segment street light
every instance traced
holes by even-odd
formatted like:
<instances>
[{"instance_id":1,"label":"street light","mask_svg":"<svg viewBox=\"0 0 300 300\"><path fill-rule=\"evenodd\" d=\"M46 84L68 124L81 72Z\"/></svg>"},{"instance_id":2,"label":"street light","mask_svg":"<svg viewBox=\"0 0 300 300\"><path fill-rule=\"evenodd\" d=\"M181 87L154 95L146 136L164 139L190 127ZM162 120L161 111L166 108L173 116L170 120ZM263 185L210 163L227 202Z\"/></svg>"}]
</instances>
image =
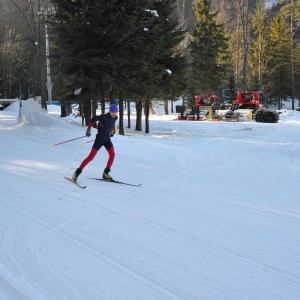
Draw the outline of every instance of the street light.
<instances>
[{"instance_id":1,"label":"street light","mask_svg":"<svg viewBox=\"0 0 300 300\"><path fill-rule=\"evenodd\" d=\"M45 9L38 12L38 15L43 15L45 19L44 21L45 23L45 37L46 55L46 62L47 76L47 80L46 84L48 96L48 104L51 105L52 103L52 82L51 77L50 58L50 53L49 38L47 21L48 13L48 9Z\"/></svg>"},{"instance_id":2,"label":"street light","mask_svg":"<svg viewBox=\"0 0 300 300\"><path fill-rule=\"evenodd\" d=\"M47 84L48 97L48 101L51 106L52 103L52 84L51 77L50 62L49 53L50 55L50 51L48 35L47 16L47 13L45 16L45 30L46 48L46 57L47 75Z\"/></svg>"}]
</instances>

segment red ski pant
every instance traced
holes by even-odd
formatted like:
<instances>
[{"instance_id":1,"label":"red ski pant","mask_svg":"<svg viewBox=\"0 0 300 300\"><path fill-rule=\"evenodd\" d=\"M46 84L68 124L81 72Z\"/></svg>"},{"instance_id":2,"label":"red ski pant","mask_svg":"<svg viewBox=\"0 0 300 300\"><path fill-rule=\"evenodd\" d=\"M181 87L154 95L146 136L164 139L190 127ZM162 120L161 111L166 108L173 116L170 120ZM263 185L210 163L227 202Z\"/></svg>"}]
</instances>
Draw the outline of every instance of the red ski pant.
<instances>
[{"instance_id":1,"label":"red ski pant","mask_svg":"<svg viewBox=\"0 0 300 300\"><path fill-rule=\"evenodd\" d=\"M90 154L86 157L82 163L81 162L80 169L83 170L86 166L86 165L92 161L96 155L98 151L102 146L101 144L100 148L98 143L97 145L95 141L93 148L91 150ZM107 151L109 155L109 157L107 163L107 168L110 169L113 164L115 156L114 146L112 144L110 140L109 139L109 143L105 143L103 144Z\"/></svg>"}]
</instances>

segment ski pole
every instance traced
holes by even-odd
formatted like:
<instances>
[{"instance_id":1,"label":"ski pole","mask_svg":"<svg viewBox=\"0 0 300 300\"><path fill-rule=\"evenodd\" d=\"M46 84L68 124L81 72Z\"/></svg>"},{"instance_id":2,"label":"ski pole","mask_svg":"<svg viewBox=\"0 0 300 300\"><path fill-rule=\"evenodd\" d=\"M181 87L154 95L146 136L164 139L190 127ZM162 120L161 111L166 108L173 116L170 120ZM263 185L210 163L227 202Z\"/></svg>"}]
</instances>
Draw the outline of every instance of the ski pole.
<instances>
[{"instance_id":1,"label":"ski pole","mask_svg":"<svg viewBox=\"0 0 300 300\"><path fill-rule=\"evenodd\" d=\"M94 140L90 140L92 141L82 142L80 144L81 147L82 145L88 143L96 141Z\"/></svg>"},{"instance_id":2,"label":"ski pole","mask_svg":"<svg viewBox=\"0 0 300 300\"><path fill-rule=\"evenodd\" d=\"M56 144L51 144L51 146L55 146L66 143L72 141L86 137L87 136L83 136L76 138L64 141L61 142Z\"/></svg>"}]
</instances>

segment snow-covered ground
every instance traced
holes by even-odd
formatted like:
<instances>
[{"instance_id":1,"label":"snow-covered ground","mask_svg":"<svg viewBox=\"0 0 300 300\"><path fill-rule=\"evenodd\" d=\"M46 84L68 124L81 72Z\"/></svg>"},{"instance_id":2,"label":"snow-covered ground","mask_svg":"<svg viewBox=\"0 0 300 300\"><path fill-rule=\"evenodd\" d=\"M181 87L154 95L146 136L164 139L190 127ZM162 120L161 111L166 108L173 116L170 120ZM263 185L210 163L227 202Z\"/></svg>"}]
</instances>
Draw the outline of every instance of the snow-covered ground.
<instances>
[{"instance_id":1,"label":"snow-covered ground","mask_svg":"<svg viewBox=\"0 0 300 300\"><path fill-rule=\"evenodd\" d=\"M1 143L0 170L0 300L113 300L117 299L136 300L180 299L197 300L274 300L278 299L293 300L300 299L300 204L299 192L300 172L300 113L287 110L281 116L278 124L263 124L252 122L225 123L219 122L174 121L174 116L151 116L150 134L136 133L133 129L125 136L116 135L113 139L116 151L116 158L111 174L115 179L133 183L143 183L140 188L94 181L86 177L101 176L107 160L107 153L103 148L79 177L79 182L88 186L84 191L62 178L71 175L90 151L92 143L79 144L90 140L85 138L53 147L51 144L85 135L85 128L78 125L78 118L70 117L63 119L56 115L57 106L49 106L49 114L43 112L31 101L24 101L23 106L23 121L18 123L18 108L17 103L0 112L0 139ZM96 135L93 129L91 140Z\"/></svg>"}]
</instances>

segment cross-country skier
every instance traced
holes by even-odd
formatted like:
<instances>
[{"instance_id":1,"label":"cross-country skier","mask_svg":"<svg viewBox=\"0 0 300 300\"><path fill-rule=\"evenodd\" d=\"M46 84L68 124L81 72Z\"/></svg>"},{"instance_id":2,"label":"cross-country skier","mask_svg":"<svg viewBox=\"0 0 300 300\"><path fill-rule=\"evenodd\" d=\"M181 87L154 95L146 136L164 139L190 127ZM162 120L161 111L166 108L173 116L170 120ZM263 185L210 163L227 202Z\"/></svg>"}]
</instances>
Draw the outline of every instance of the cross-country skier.
<instances>
[{"instance_id":1,"label":"cross-country skier","mask_svg":"<svg viewBox=\"0 0 300 300\"><path fill-rule=\"evenodd\" d=\"M118 106L114 104L110 104L110 108L108 113L93 117L88 124L88 127L86 131L86 136L89 137L91 136L91 129L93 122L98 121L98 132L94 143L90 153L83 161L80 166L73 174L72 178L76 182L78 177L82 172L82 171L90 161L92 161L101 147L104 146L108 152L109 156L106 167L103 173L103 179L108 180L112 180L112 177L108 174L113 164L115 155L114 147L111 141L111 137L115 134L115 123L118 118L117 114L118 110Z\"/></svg>"}]
</instances>

